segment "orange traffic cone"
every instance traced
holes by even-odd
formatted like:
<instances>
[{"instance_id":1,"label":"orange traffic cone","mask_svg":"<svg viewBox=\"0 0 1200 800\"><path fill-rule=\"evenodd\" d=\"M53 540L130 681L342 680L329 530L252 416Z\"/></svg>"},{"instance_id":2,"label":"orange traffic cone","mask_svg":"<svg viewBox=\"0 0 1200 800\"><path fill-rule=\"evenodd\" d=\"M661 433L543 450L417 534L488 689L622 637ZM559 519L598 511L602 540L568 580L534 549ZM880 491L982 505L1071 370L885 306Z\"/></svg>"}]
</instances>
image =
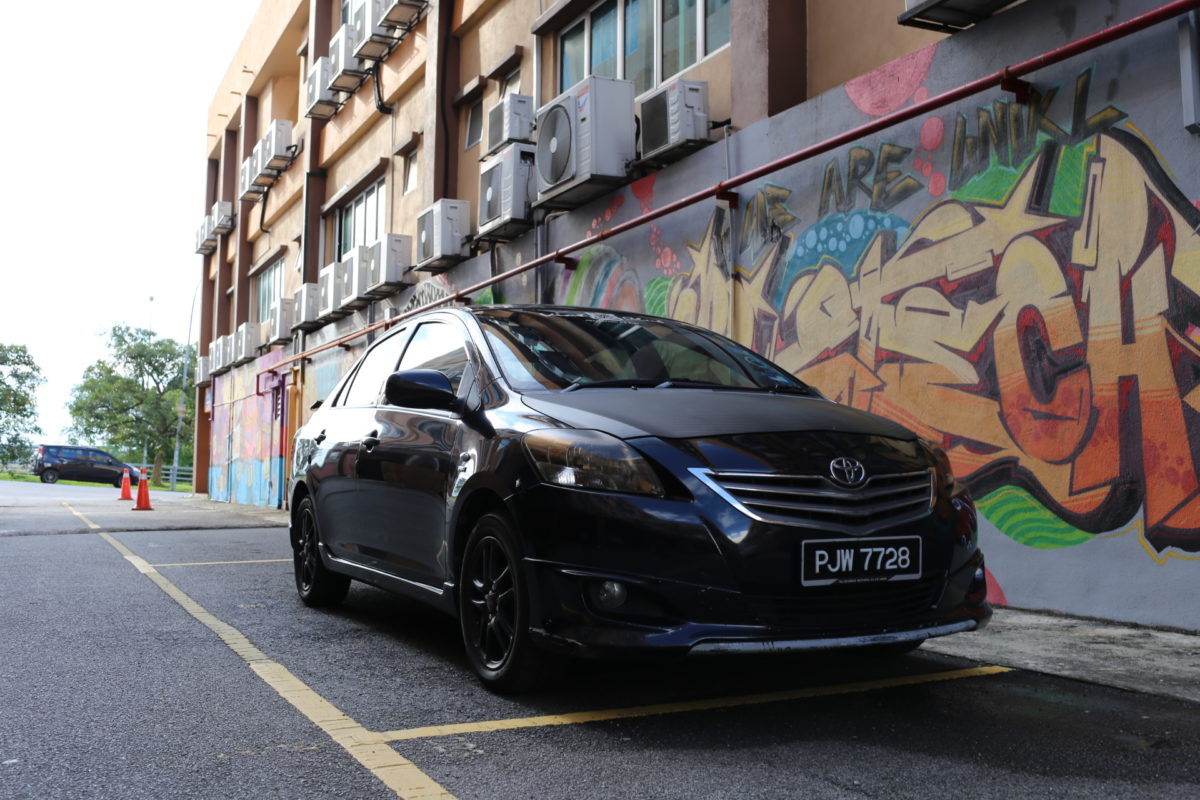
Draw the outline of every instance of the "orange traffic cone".
<instances>
[{"instance_id":1,"label":"orange traffic cone","mask_svg":"<svg viewBox=\"0 0 1200 800\"><path fill-rule=\"evenodd\" d=\"M154 510L150 503L148 481L145 468L142 468L140 476L136 503L133 510Z\"/></svg>"},{"instance_id":2,"label":"orange traffic cone","mask_svg":"<svg viewBox=\"0 0 1200 800\"><path fill-rule=\"evenodd\" d=\"M118 499L122 501L130 500L134 499L131 493L131 484L129 470L130 469L126 468L123 471L123 475L120 488L121 492Z\"/></svg>"}]
</instances>

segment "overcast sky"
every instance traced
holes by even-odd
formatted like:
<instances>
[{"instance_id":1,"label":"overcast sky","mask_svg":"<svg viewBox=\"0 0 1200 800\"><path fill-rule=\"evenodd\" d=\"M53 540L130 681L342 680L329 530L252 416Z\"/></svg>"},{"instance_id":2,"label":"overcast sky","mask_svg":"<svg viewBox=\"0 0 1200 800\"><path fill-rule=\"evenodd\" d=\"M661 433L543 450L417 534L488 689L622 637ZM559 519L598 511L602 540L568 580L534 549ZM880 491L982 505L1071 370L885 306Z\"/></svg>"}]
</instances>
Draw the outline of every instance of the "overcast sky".
<instances>
[{"instance_id":1,"label":"overcast sky","mask_svg":"<svg viewBox=\"0 0 1200 800\"><path fill-rule=\"evenodd\" d=\"M21 83L11 69L6 92L3 187L0 191L0 239L7 254L0 275L0 344L26 344L47 380L37 397L43 443L65 441L70 393L88 365L107 356L105 332L116 323L151 328L160 335L186 342L190 311L201 268L200 256L194 254L194 233L203 219L207 109L260 0L202 0L196 4L153 0L68 0L45 7L7 2L0 4L0 29L7 31L5 62L30 79Z\"/></svg>"}]
</instances>

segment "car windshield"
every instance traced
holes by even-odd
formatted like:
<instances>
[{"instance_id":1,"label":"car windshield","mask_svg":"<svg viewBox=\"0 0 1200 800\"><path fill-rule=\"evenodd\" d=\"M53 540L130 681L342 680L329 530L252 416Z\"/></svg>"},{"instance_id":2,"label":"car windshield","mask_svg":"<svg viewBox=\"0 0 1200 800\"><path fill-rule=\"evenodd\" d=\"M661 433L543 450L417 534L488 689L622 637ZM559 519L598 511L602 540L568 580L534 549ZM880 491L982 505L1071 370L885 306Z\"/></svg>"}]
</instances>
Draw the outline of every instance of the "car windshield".
<instances>
[{"instance_id":1,"label":"car windshield","mask_svg":"<svg viewBox=\"0 0 1200 800\"><path fill-rule=\"evenodd\" d=\"M665 320L617 315L595 310L540 312L518 309L496 309L479 312L478 318L507 381L518 391L571 390L592 387L644 386L752 389L818 394L797 379L750 350L724 338Z\"/></svg>"}]
</instances>

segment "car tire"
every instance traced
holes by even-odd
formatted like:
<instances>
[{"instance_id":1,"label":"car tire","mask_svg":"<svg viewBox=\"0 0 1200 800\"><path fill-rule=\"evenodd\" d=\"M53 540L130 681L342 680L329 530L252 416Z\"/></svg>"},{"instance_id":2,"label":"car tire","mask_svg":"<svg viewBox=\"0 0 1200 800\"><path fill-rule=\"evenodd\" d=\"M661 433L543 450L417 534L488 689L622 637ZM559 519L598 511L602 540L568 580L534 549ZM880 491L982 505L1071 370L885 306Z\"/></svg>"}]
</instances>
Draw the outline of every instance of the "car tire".
<instances>
[{"instance_id":1,"label":"car tire","mask_svg":"<svg viewBox=\"0 0 1200 800\"><path fill-rule=\"evenodd\" d=\"M294 573L297 592L302 602L309 607L330 607L339 604L349 591L350 577L328 570L323 564L319 549L320 545L314 503L310 497L304 497L297 506L296 521L297 531L292 543L293 547Z\"/></svg>"},{"instance_id":2,"label":"car tire","mask_svg":"<svg viewBox=\"0 0 1200 800\"><path fill-rule=\"evenodd\" d=\"M489 513L477 522L468 541L460 571L459 596L459 616L464 646L470 663L485 688L500 694L515 694L527 691L550 677L554 664L553 656L534 645L529 634L529 595L524 574L520 568L522 552L520 541L508 519L499 513Z\"/></svg>"},{"instance_id":3,"label":"car tire","mask_svg":"<svg viewBox=\"0 0 1200 800\"><path fill-rule=\"evenodd\" d=\"M52 468L47 468L41 473L40 478L41 482L44 483L52 484L57 482L59 478L59 474L57 470Z\"/></svg>"}]
</instances>

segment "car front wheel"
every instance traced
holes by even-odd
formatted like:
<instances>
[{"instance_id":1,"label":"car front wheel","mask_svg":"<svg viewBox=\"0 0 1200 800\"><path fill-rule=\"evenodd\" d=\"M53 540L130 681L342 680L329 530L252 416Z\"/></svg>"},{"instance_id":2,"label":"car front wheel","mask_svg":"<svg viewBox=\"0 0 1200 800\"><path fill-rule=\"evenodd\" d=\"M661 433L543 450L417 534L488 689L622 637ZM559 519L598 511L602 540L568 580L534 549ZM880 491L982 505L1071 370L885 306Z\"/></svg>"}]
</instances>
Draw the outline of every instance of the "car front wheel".
<instances>
[{"instance_id":1,"label":"car front wheel","mask_svg":"<svg viewBox=\"0 0 1200 800\"><path fill-rule=\"evenodd\" d=\"M40 476L41 482L51 484L56 483L59 477L58 471L52 468L48 468L43 471Z\"/></svg>"},{"instance_id":2,"label":"car front wheel","mask_svg":"<svg viewBox=\"0 0 1200 800\"><path fill-rule=\"evenodd\" d=\"M520 541L506 517L494 513L483 516L475 526L468 542L460 575L459 607L462 636L470 664L486 688L499 693L516 693L527 691L547 677L550 669L550 656L535 646L529 636L528 592L520 566L521 552Z\"/></svg>"},{"instance_id":3,"label":"car front wheel","mask_svg":"<svg viewBox=\"0 0 1200 800\"><path fill-rule=\"evenodd\" d=\"M302 602L311 607L327 607L336 605L344 599L349 589L350 577L327 570L321 559L314 503L310 497L304 497L297 508L297 531L293 541L294 569L296 588Z\"/></svg>"}]
</instances>

